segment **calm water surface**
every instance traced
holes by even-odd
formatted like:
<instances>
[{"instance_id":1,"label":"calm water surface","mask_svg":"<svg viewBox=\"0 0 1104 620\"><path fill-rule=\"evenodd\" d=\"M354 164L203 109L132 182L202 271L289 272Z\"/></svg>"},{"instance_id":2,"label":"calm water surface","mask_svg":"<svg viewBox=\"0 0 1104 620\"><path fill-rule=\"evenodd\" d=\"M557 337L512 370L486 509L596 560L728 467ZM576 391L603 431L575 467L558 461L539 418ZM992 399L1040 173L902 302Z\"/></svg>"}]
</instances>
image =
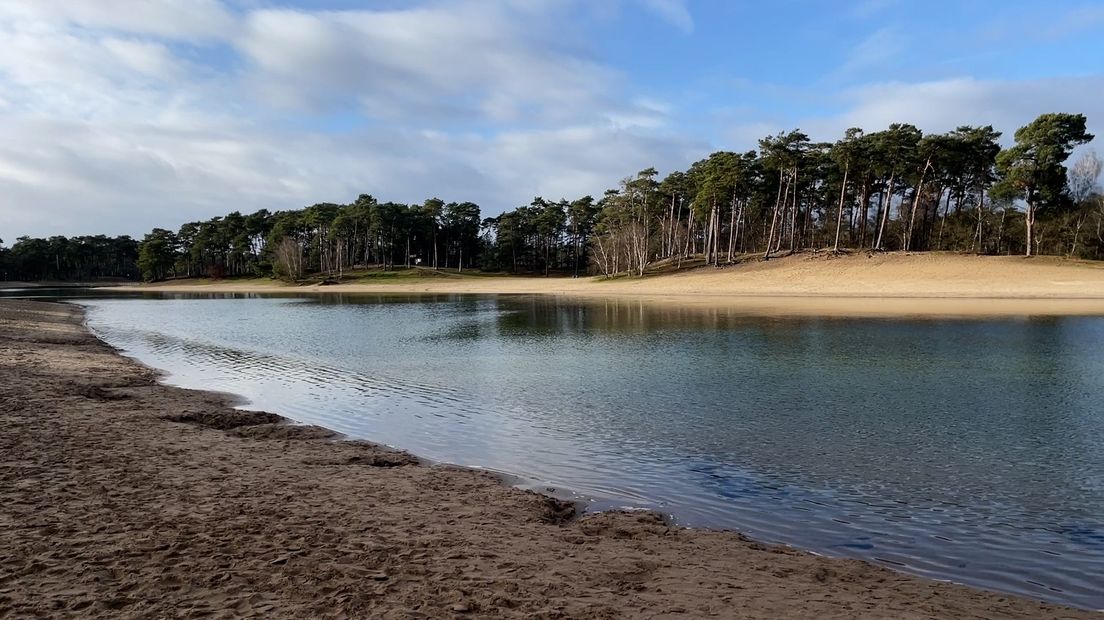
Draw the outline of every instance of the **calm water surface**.
<instances>
[{"instance_id":1,"label":"calm water surface","mask_svg":"<svg viewBox=\"0 0 1104 620\"><path fill-rule=\"evenodd\" d=\"M783 542L826 554L865 558L914 573L1091 608L1104 608L1104 318L1037 318L955 321L769 319L624 301L584 302L529 297L459 296L329 296L306 298L263 297L88 299L89 325L103 338L141 361L169 372L171 384L240 393L255 407L405 449L433 459L512 472L537 485L573 490L596 499L596 505L655 508L688 525L733 528L765 541Z\"/></svg>"}]
</instances>

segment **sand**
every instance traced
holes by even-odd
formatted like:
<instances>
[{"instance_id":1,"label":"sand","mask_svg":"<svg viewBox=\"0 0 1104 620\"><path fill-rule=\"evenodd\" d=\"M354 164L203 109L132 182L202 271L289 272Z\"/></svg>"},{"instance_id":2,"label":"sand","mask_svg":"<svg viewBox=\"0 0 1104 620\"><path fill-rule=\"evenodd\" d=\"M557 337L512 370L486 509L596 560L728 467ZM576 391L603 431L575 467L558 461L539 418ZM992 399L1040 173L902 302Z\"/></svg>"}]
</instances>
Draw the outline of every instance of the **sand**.
<instances>
[{"instance_id":1,"label":"sand","mask_svg":"<svg viewBox=\"0 0 1104 620\"><path fill-rule=\"evenodd\" d=\"M543 294L588 297L629 297L651 302L715 307L749 314L837 316L935 316L1104 315L1104 264L1047 257L1034 258L973 256L944 253L831 255L823 252L761 261L754 259L731 267L698 269L644 278L487 277L471 276L412 278L399 281L306 286L289 286L273 281L225 281L209 283L171 283L126 287L133 290L158 290L190 292L415 293Z\"/></svg>"},{"instance_id":2,"label":"sand","mask_svg":"<svg viewBox=\"0 0 1104 620\"><path fill-rule=\"evenodd\" d=\"M488 473L422 463L409 455L361 442L338 441L324 428L287 425L278 415L233 410L227 396L160 385L155 373L99 342L83 326L79 307L4 299L0 304L0 617L429 618L466 617L544 618L793 617L848 618L991 618L1094 617L1089 613L905 575L859 561L824 558L786 548L764 546L732 533L674 528L651 513L610 513L574 518L571 504L507 486Z\"/></svg>"}]
</instances>

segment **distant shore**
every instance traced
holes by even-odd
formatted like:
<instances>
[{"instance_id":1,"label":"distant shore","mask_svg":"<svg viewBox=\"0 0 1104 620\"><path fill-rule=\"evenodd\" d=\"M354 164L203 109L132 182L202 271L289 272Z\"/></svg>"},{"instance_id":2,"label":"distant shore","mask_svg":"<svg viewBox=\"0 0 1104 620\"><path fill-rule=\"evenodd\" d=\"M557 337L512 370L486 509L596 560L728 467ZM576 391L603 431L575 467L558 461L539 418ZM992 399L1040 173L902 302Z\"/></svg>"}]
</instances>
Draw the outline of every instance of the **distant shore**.
<instances>
[{"instance_id":1,"label":"distant shore","mask_svg":"<svg viewBox=\"0 0 1104 620\"><path fill-rule=\"evenodd\" d=\"M649 513L607 513L574 519L570 504L505 486L485 472L422 464L408 455L361 442L338 441L324 428L288 425L277 415L233 410L226 396L159 385L156 373L115 352L84 329L81 310L74 306L2 299L0 309L0 421L0 540L9 556L0 561L0 615L102 615L122 618L223 612L270 617L348 616L609 617L665 616L975 618L1095 617L1090 613L905 575L859 561L824 558L786 548L765 546L731 533L672 528Z\"/></svg>"},{"instance_id":2,"label":"distant shore","mask_svg":"<svg viewBox=\"0 0 1104 620\"><path fill-rule=\"evenodd\" d=\"M120 279L114 279L112 280L98 280L85 282L75 281L61 281L57 282L47 281L23 282L17 281L0 281L0 290L7 289L37 289L60 288L73 288L106 287L131 284L128 281Z\"/></svg>"},{"instance_id":3,"label":"distant shore","mask_svg":"<svg viewBox=\"0 0 1104 620\"><path fill-rule=\"evenodd\" d=\"M1003 316L1031 314L1054 315L1104 315L1104 264L1047 257L1036 258L975 256L940 253L830 256L824 253L796 255L717 268L709 267L641 278L594 278L488 276L441 273L430 276L356 281L329 285L291 285L272 280L186 281L119 287L125 290L200 292L405 293L536 294L588 297L627 297L653 302L722 308L750 314L820 316Z\"/></svg>"}]
</instances>

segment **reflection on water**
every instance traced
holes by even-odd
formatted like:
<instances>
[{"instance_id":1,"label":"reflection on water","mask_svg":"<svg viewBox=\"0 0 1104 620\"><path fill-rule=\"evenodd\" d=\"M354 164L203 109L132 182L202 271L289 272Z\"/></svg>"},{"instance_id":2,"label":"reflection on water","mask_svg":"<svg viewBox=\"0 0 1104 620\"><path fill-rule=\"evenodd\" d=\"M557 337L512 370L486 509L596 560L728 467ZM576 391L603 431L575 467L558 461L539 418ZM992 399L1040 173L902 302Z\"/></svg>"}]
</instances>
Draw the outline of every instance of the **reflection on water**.
<instances>
[{"instance_id":1,"label":"reflection on water","mask_svg":"<svg viewBox=\"0 0 1104 620\"><path fill-rule=\"evenodd\" d=\"M738 529L761 539L888 563L912 572L1093 608L1104 608L1104 413L1104 318L931 321L767 319L736 315L722 310L616 301L577 302L545 297L328 295L320 297L178 296L167 298L87 300L90 326L107 341L152 366L168 370L172 384L241 393L256 407L442 460L513 472L550 486L573 489L613 505L645 506L669 512L684 524Z\"/></svg>"}]
</instances>

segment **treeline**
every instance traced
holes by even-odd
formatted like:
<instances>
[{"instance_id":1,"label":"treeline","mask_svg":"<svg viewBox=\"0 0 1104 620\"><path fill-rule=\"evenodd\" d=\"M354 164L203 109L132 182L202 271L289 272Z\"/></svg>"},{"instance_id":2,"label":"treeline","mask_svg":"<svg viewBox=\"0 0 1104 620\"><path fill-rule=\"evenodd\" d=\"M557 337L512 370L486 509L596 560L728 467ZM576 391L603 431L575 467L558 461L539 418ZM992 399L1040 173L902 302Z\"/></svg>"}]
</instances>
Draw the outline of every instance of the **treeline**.
<instances>
[{"instance_id":1,"label":"treeline","mask_svg":"<svg viewBox=\"0 0 1104 620\"><path fill-rule=\"evenodd\" d=\"M11 248L6 248L0 239L0 281L89 281L109 279L137 279L140 274L137 264L139 242L128 236L110 237L99 235L67 238L63 236L56 236L46 239L23 237L18 238Z\"/></svg>"},{"instance_id":2,"label":"treeline","mask_svg":"<svg viewBox=\"0 0 1104 620\"><path fill-rule=\"evenodd\" d=\"M434 197L417 206L379 201L366 193L350 204L321 203L303 209L271 213L263 210L245 216L237 212L205 221L184 224L177 232L156 228L143 239L137 261L145 280L157 280L172 277L270 275L294 281L312 273L339 276L349 269L371 265L387 268L416 265L461 270L475 266L481 253L479 207L472 202L448 203Z\"/></svg>"},{"instance_id":3,"label":"treeline","mask_svg":"<svg viewBox=\"0 0 1104 620\"><path fill-rule=\"evenodd\" d=\"M961 127L950 133L925 136L912 125L895 125L874 134L851 128L837 143L813 143L798 130L761 140L759 152L715 154L657 182L652 168L623 181L619 191L607 192L594 245L596 265L609 275L629 269L641 274L653 258L703 257L709 263L731 262L743 253L761 253L763 257L810 248L888 250L949 250L996 254L1041 253L1101 257L1104 242L1098 233L1090 243L1085 227L1087 221L1103 222L1098 196L1092 191L1068 191L1072 186L1092 188L1100 165L1092 154L1073 170L1074 183L1068 184L1064 162L1073 146L1089 141L1083 118L1049 114L1017 133L1017 145L1003 152L997 142L1001 135L990 127ZM1016 202L1022 201L1030 219L1017 212Z\"/></svg>"},{"instance_id":4,"label":"treeline","mask_svg":"<svg viewBox=\"0 0 1104 620\"><path fill-rule=\"evenodd\" d=\"M798 130L760 139L758 152L719 152L661 179L653 167L625 179L596 202L589 197L573 201L550 202L542 199L484 222L489 235L487 264L503 270L538 272L576 270L580 260L596 274L641 274L657 264L678 266L689 259L719 266L756 253L764 258L809 249L845 250L939 250L993 254L1047 254L1104 259L1104 207L1097 184L1102 162L1090 150L1067 171L1065 163L1074 148L1091 140L1084 115L1046 114L1016 132L1014 146L1001 150L1000 133L990 126L963 126L947 133L925 135L913 125L897 124L872 134L853 127L836 143L815 143Z\"/></svg>"},{"instance_id":5,"label":"treeline","mask_svg":"<svg viewBox=\"0 0 1104 620\"><path fill-rule=\"evenodd\" d=\"M996 254L1044 254L1104 259L1104 205L1097 183L1102 161L1090 150L1067 169L1066 163L1074 148L1091 141L1083 114L1044 114L1015 133L1012 147L1000 148L1001 133L990 126L963 126L947 133L925 135L913 125L897 124L871 134L854 127L835 143L814 142L797 130L760 139L757 150L740 153L721 151L661 179L653 167L625 179L600 197L553 201L538 197L529 204L483 220L476 204L430 199L419 205L380 202L368 194L347 205L324 203L294 211L241 213L185 224L177 232L157 228L145 236L132 262L116 257L113 268L120 274L135 262L146 280L194 276L272 275L294 281L309 274L338 275L352 268L410 266L542 274L643 274L651 268L703 263L718 265L757 255L764 258L805 250L918 251L935 250ZM0 256L8 266L20 255L15 278L32 279L69 273L83 275L92 263L103 273L105 262L63 262L59 252L39 252L37 248L54 240L22 240Z\"/></svg>"}]
</instances>

